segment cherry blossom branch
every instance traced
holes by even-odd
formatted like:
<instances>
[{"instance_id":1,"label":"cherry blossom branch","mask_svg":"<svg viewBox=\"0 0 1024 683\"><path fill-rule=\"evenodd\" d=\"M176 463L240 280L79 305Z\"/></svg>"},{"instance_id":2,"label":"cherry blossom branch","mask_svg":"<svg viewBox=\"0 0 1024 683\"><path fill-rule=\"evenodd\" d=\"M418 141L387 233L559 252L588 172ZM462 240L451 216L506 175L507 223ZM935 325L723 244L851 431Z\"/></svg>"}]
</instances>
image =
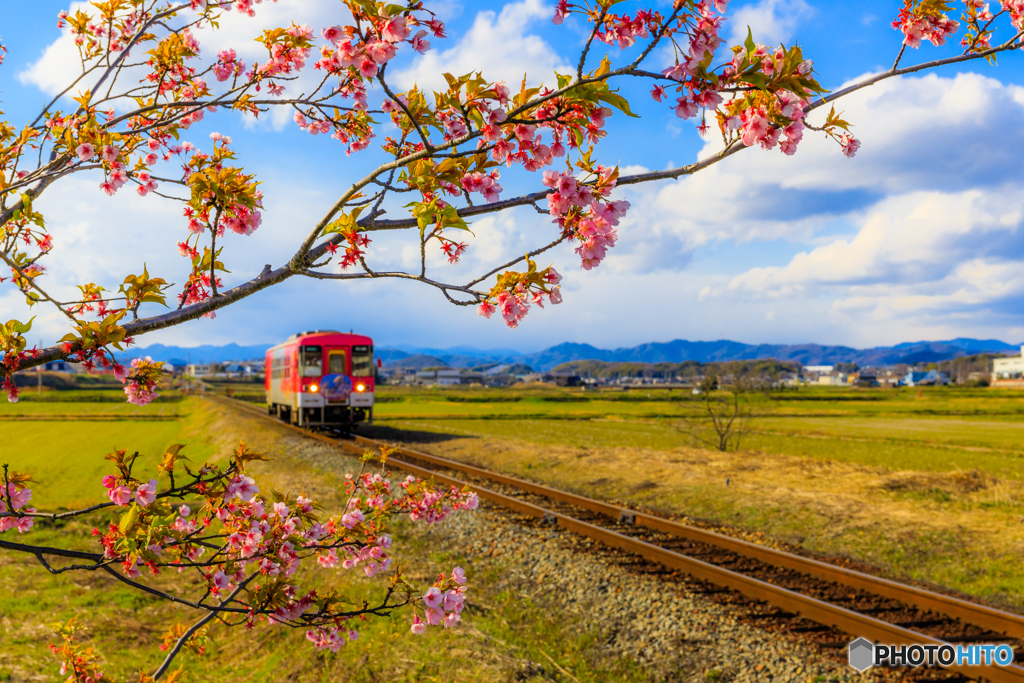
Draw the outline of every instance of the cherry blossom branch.
<instances>
[{"instance_id":1,"label":"cherry blossom branch","mask_svg":"<svg viewBox=\"0 0 1024 683\"><path fill-rule=\"evenodd\" d=\"M37 557L45 555L75 559L80 559L91 560L95 562L101 562L104 558L103 554L84 552L52 547L29 545L0 539L0 548L33 555Z\"/></svg>"},{"instance_id":2,"label":"cherry blossom branch","mask_svg":"<svg viewBox=\"0 0 1024 683\"><path fill-rule=\"evenodd\" d=\"M586 59L593 41L606 17L609 8L602 6L598 17L594 24L593 28L590 32L586 41L579 60L577 68L577 81L582 81L583 77L583 70L585 66Z\"/></svg>"},{"instance_id":3,"label":"cherry blossom branch","mask_svg":"<svg viewBox=\"0 0 1024 683\"><path fill-rule=\"evenodd\" d=\"M473 153L467 152L439 155L443 151L451 150L480 136L482 131L471 130L465 134L441 145L406 155L377 168L342 194L325 216L313 228L286 267L267 272L248 282L226 291L214 301L206 300L164 315L141 319L126 326L129 333L135 335L176 324L206 314L298 273L328 279L353 279L315 272L308 266L323 256L327 248L338 243L340 236L335 236L314 249L313 244L336 214L350 202L368 184L378 184L395 191L402 190L380 180L380 176L406 166L420 159L431 157L440 158ZM824 96L806 107L809 111L892 76L899 76L923 70L982 58L1018 47L1021 33L1015 38L1003 45L978 53L936 60L879 74L843 90ZM638 65L664 35L662 29L649 44L642 55L629 66L585 79L533 98L508 112L513 119L528 110L571 91L575 87L607 80L619 76L644 76L661 80L666 77L637 69ZM674 179L699 171L745 148L733 139L721 152L697 163L668 170L620 176L618 185L628 185L667 179ZM534 205L545 198L546 192L540 191L515 198L486 204L471 205L459 210L459 215L465 218L493 213L517 206ZM416 225L416 219L379 220L377 210L359 222L361 228L369 231L412 228ZM447 286L428 279L423 272L418 278L407 273L402 276L421 281L446 291ZM31 364L39 364L62 354L48 348ZM426 134L419 123L408 116L424 138ZM368 276L381 276L367 268L363 262ZM404 105L394 94L386 90L399 105ZM37 193L47 186L42 183L37 189ZM401 106L408 115L408 107Z\"/></svg>"},{"instance_id":4,"label":"cherry blossom branch","mask_svg":"<svg viewBox=\"0 0 1024 683\"><path fill-rule=\"evenodd\" d=\"M893 77L914 73L924 70L982 59L1006 51L1024 48L1024 42L1020 42L1024 35L1024 30L1009 41L1003 44L978 53L956 56L923 63L913 66L881 72L849 87L827 94L806 107L805 111L816 109L847 95Z\"/></svg>"},{"instance_id":5,"label":"cherry blossom branch","mask_svg":"<svg viewBox=\"0 0 1024 683\"><path fill-rule=\"evenodd\" d=\"M518 257L504 264L493 269L487 273L473 280L464 286L468 288L480 283L502 270L509 268L519 263L528 258L532 258L553 248L567 239L567 235L563 235L547 245L527 253L526 255Z\"/></svg>"},{"instance_id":6,"label":"cherry blossom branch","mask_svg":"<svg viewBox=\"0 0 1024 683\"><path fill-rule=\"evenodd\" d=\"M159 680L167 671L170 665L180 652L182 648L190 638L212 620L218 616L216 612L210 612L197 621L184 632L178 639L170 650L162 663L152 675L154 681ZM249 577L244 584L237 587L228 597L224 602L234 599L241 591L244 585L248 583L253 577Z\"/></svg>"}]
</instances>

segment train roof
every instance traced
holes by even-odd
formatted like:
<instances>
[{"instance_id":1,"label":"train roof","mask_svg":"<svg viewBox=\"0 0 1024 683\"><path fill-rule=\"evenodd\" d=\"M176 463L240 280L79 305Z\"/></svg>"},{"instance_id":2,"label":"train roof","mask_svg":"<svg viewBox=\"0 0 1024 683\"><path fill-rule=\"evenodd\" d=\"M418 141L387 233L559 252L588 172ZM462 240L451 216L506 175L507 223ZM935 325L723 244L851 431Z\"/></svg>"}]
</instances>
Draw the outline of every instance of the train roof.
<instances>
[{"instance_id":1,"label":"train roof","mask_svg":"<svg viewBox=\"0 0 1024 683\"><path fill-rule=\"evenodd\" d=\"M373 345L373 339L367 336L350 333L343 333L332 330L314 330L312 331L305 331L291 335L285 341L274 346L267 352L286 346L295 344L348 345Z\"/></svg>"}]
</instances>

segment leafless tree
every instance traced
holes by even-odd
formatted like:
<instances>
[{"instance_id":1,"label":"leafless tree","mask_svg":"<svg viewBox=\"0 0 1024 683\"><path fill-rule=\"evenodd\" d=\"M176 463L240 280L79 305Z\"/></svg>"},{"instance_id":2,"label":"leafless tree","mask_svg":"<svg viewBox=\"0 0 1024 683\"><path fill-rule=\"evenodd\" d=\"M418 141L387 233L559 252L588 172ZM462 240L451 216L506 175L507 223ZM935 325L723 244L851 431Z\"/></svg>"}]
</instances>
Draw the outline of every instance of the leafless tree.
<instances>
[{"instance_id":1,"label":"leafless tree","mask_svg":"<svg viewBox=\"0 0 1024 683\"><path fill-rule=\"evenodd\" d=\"M742 439L748 434L751 422L754 415L749 402L748 394L755 389L757 382L746 376L735 377L728 383L721 382L717 376L709 374L702 381L698 388L700 403L698 412L684 421L686 432L695 446L716 449L723 452L739 449Z\"/></svg>"}]
</instances>

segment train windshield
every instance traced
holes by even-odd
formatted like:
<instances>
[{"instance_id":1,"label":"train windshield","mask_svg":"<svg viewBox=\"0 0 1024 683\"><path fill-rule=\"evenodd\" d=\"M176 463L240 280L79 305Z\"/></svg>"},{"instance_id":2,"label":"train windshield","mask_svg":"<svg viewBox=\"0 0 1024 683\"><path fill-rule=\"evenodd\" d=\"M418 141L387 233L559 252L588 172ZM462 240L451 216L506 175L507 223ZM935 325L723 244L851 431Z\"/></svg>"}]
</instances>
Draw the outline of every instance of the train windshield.
<instances>
[{"instance_id":1,"label":"train windshield","mask_svg":"<svg viewBox=\"0 0 1024 683\"><path fill-rule=\"evenodd\" d=\"M323 352L321 346L300 346L300 353L301 377L320 377L322 374L322 360Z\"/></svg>"},{"instance_id":2,"label":"train windshield","mask_svg":"<svg viewBox=\"0 0 1024 683\"><path fill-rule=\"evenodd\" d=\"M374 373L373 368L373 350L372 346L366 345L357 345L352 347L352 375L356 377L372 377Z\"/></svg>"}]
</instances>

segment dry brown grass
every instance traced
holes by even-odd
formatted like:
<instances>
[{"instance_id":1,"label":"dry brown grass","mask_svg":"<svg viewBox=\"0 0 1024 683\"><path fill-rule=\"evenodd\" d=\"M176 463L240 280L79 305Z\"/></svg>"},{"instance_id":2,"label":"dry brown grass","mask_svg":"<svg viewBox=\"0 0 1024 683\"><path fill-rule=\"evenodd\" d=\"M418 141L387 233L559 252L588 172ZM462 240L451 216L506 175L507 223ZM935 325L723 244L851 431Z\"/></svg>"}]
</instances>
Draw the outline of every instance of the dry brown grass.
<instances>
[{"instance_id":1,"label":"dry brown grass","mask_svg":"<svg viewBox=\"0 0 1024 683\"><path fill-rule=\"evenodd\" d=\"M637 448L580 448L533 444L525 439L458 438L417 448L595 497L615 500L739 529L740 534L768 544L793 544L818 555L847 557L874 566L891 576L938 584L1017 609L1024 608L1024 573L1017 562L1024 545L1024 482L1000 479L977 470L944 472L892 471L846 462L745 451L726 453L688 448L661 450Z\"/></svg>"}]
</instances>

